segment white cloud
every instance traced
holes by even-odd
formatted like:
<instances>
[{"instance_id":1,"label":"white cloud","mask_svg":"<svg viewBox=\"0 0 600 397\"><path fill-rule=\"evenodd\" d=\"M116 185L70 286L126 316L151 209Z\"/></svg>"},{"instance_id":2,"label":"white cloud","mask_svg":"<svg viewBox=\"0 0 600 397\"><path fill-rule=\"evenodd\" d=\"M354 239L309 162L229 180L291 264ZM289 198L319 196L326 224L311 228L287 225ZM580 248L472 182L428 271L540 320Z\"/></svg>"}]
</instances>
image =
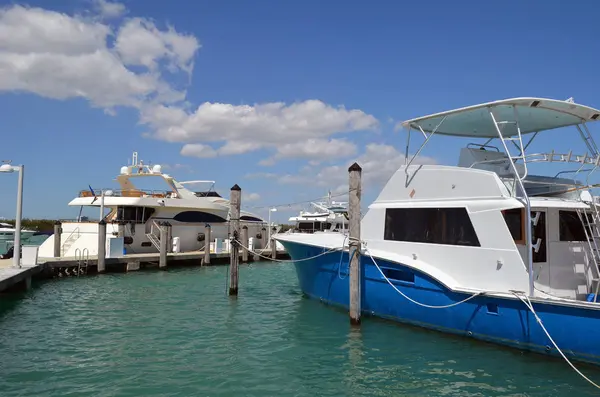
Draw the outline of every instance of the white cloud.
<instances>
[{"instance_id":1,"label":"white cloud","mask_svg":"<svg viewBox=\"0 0 600 397\"><path fill-rule=\"evenodd\" d=\"M273 173L257 172L259 173L250 173L245 175L244 177L248 179L272 179L277 177L277 174Z\"/></svg>"},{"instance_id":2,"label":"white cloud","mask_svg":"<svg viewBox=\"0 0 600 397\"><path fill-rule=\"evenodd\" d=\"M187 144L183 146L180 152L181 155L189 157L206 158L211 158L217 156L217 152L211 147L207 145L199 144Z\"/></svg>"},{"instance_id":3,"label":"white cloud","mask_svg":"<svg viewBox=\"0 0 600 397\"><path fill-rule=\"evenodd\" d=\"M355 144L345 139L309 139L304 141L303 140L291 143L287 143L277 147L276 159L285 158L303 158L326 159L330 159L353 156L357 153L357 148Z\"/></svg>"},{"instance_id":4,"label":"white cloud","mask_svg":"<svg viewBox=\"0 0 600 397\"><path fill-rule=\"evenodd\" d=\"M115 113L113 107L120 106L139 107L148 102L171 103L183 100L186 92L177 91L162 78L162 70L150 62L166 59L170 66L188 71L193 66L192 57L199 47L195 38L179 34L170 28L166 31L160 31L152 24L140 19L134 19L138 24L163 40L165 50L160 54L142 40L137 42L139 48L135 54L126 50L121 53L107 43L108 38L114 35L111 27L94 20L38 8L31 8L15 5L0 9L0 91L13 91L28 92L52 99L84 98L90 101L92 105L108 109L108 114ZM148 70L134 72L125 65L138 59L148 60ZM114 3L100 2L95 5L106 5L113 16L118 8ZM116 42L131 43L131 38L118 32Z\"/></svg>"},{"instance_id":5,"label":"white cloud","mask_svg":"<svg viewBox=\"0 0 600 397\"><path fill-rule=\"evenodd\" d=\"M110 19L112 18L116 18L120 17L125 14L126 10L125 6L123 4L116 2L112 2L105 0L94 0L94 6L102 18Z\"/></svg>"},{"instance_id":6,"label":"white cloud","mask_svg":"<svg viewBox=\"0 0 600 397\"><path fill-rule=\"evenodd\" d=\"M249 193L247 194L243 193L242 202L249 202L256 201L260 200L261 196L257 193Z\"/></svg>"},{"instance_id":7,"label":"white cloud","mask_svg":"<svg viewBox=\"0 0 600 397\"><path fill-rule=\"evenodd\" d=\"M193 58L200 46L197 40L194 36L178 34L171 26L167 31L160 31L152 22L139 18L133 18L126 22L119 30L115 44L115 48L123 61L127 65L144 66L151 70L156 70L159 60L166 60L170 70L183 70L190 74L193 67Z\"/></svg>"},{"instance_id":8,"label":"white cloud","mask_svg":"<svg viewBox=\"0 0 600 397\"><path fill-rule=\"evenodd\" d=\"M156 105L143 109L141 122L153 126L155 138L171 142L208 142L225 143L217 150L219 154L239 154L264 148L277 148L276 160L291 155L298 157L310 157L337 154L340 146L352 155L356 150L353 144L346 140L338 139L329 141L325 139L334 134L377 129L378 121L373 116L356 109L349 110L343 107L333 107L318 100L308 100L287 105L279 102L253 105L237 105L204 102L193 113L188 113L176 106ZM276 158L262 160L264 165L272 164Z\"/></svg>"},{"instance_id":9,"label":"white cloud","mask_svg":"<svg viewBox=\"0 0 600 397\"><path fill-rule=\"evenodd\" d=\"M171 25L162 30L152 20L136 17L120 19L127 11L121 3L109 0L90 0L95 12L91 17L17 5L0 7L0 92L27 92L48 98L61 100L79 98L87 100L93 106L102 108L105 114L113 117L121 106L132 107L139 110L140 123L151 127L145 135L156 139L183 144L181 155L207 158L222 155L236 155L264 149L268 151L260 164L271 165L284 158L304 158L312 161L313 165L323 160L356 155L356 145L347 138L333 135L376 130L380 124L375 117L360 110L330 105L315 99L288 104L280 102L246 105L206 102L191 110L186 102L186 87L175 87L172 73L182 73L189 81L200 44L196 37L176 31Z\"/></svg>"},{"instance_id":10,"label":"white cloud","mask_svg":"<svg viewBox=\"0 0 600 397\"><path fill-rule=\"evenodd\" d=\"M283 175L278 178L279 182L285 184L308 184L311 186L319 186L330 189L334 192L339 193L344 193L348 188L348 168L355 160L362 168L362 177L363 185L367 188L381 188L397 170L401 166L405 164L405 156L390 145L370 143L366 146L365 152L355 159L341 165L333 165L324 167L320 169L306 168L297 174L291 174ZM437 162L433 158L425 157L418 157L414 162L418 164L433 164Z\"/></svg>"}]
</instances>

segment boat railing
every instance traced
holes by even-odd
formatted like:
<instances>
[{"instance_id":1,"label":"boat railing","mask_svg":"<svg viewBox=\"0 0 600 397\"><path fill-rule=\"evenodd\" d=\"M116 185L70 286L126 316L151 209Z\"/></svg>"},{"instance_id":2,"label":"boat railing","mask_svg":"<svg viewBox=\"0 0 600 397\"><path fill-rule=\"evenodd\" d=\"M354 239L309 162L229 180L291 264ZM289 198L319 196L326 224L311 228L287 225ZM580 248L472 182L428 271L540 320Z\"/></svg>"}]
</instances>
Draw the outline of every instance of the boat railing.
<instances>
[{"instance_id":1,"label":"boat railing","mask_svg":"<svg viewBox=\"0 0 600 397\"><path fill-rule=\"evenodd\" d=\"M127 189L97 189L96 192L104 191L105 198L108 197L139 197L168 198L173 198L177 196L173 191L155 190ZM81 190L79 193L79 197L97 197L100 195L97 193L94 195L91 190Z\"/></svg>"},{"instance_id":2,"label":"boat railing","mask_svg":"<svg viewBox=\"0 0 600 397\"><path fill-rule=\"evenodd\" d=\"M539 153L529 154L524 156L524 161L528 163L537 162L563 162L584 164L588 164L596 166L600 166L600 156L591 156L587 153L580 155L574 154L570 151L563 154L552 151L549 153Z\"/></svg>"}]
</instances>

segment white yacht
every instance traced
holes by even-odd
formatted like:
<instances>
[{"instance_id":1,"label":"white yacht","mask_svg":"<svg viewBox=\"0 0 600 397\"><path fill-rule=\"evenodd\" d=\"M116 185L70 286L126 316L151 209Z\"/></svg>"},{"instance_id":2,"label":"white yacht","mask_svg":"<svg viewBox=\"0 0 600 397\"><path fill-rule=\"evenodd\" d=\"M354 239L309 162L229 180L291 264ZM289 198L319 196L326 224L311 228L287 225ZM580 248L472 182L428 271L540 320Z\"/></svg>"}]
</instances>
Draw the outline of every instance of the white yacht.
<instances>
[{"instance_id":1,"label":"white yacht","mask_svg":"<svg viewBox=\"0 0 600 397\"><path fill-rule=\"evenodd\" d=\"M288 220L296 225L294 231L304 233L311 233L323 231L343 231L347 229L348 219L348 213L347 202L337 202L332 200L331 192L328 193L327 201L323 202L311 202L312 211L300 211L299 216L291 217Z\"/></svg>"},{"instance_id":2,"label":"white yacht","mask_svg":"<svg viewBox=\"0 0 600 397\"><path fill-rule=\"evenodd\" d=\"M541 353L600 365L600 299L600 210L593 192L600 184L592 182L600 167L600 150L587 126L600 119L600 111L574 102L539 98L514 98L470 106L409 120L402 124L407 129L406 161L389 180L360 222L360 246L350 254L347 234L339 233L306 234L302 233L278 234L274 238L282 243L295 264L301 290L308 296L336 306L349 307L350 297L349 258L357 253L359 286L358 310L366 314ZM439 135L467 139L468 144L460 150L457 166L414 164L423 148ZM413 154L409 155L411 131L424 138L424 142ZM555 130L555 139L539 140L551 136L548 130ZM541 146L541 152L531 151L530 146ZM558 150L546 151L554 144ZM349 170L358 170L356 163Z\"/></svg>"},{"instance_id":3,"label":"white yacht","mask_svg":"<svg viewBox=\"0 0 600 397\"><path fill-rule=\"evenodd\" d=\"M213 190L214 181L200 181L178 182L170 175L163 173L160 165L149 166L138 160L137 152L134 151L132 165L121 167L121 172L116 178L120 188L116 190L112 189L93 189L83 190L70 202L68 206L87 207L95 207L107 223L107 237L114 236L124 237L125 253L142 253L157 252L159 248L159 222L169 222L172 226L172 238L179 237L179 248L181 252L200 250L205 246L204 235L206 223L211 225L211 240L228 237L229 201ZM83 221L81 214L75 222L63 222L61 238L61 257L75 256L77 252L87 249L90 255L96 255L98 246L97 238L98 221ZM266 223L262 218L254 214L241 211L241 226L248 226L248 236L253 237L261 232ZM134 183L145 181L162 182L166 184L167 190L142 190L137 188ZM40 246L39 257L52 257L54 253L54 234ZM190 190L184 186L210 183L210 189L196 192Z\"/></svg>"}]
</instances>

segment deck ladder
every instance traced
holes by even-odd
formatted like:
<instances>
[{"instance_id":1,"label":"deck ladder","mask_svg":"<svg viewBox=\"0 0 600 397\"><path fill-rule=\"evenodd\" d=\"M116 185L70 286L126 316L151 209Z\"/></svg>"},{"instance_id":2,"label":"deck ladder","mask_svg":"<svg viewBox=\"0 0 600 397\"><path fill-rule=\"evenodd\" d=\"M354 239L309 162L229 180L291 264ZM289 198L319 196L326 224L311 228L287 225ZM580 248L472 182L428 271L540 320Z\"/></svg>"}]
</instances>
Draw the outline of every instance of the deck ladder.
<instances>
[{"instance_id":1,"label":"deck ladder","mask_svg":"<svg viewBox=\"0 0 600 397\"><path fill-rule=\"evenodd\" d=\"M80 236L79 227L76 227L69 235L61 247L61 256L65 257L63 256L68 252L70 248Z\"/></svg>"},{"instance_id":2,"label":"deck ladder","mask_svg":"<svg viewBox=\"0 0 600 397\"><path fill-rule=\"evenodd\" d=\"M592 285L595 284L594 297L593 303L597 301L598 293L600 289L600 251L599 247L600 233L600 214L593 200L591 204L592 211L588 212L582 209L577 210L578 215L583 227L587 241L594 275L592 279Z\"/></svg>"},{"instance_id":3,"label":"deck ladder","mask_svg":"<svg viewBox=\"0 0 600 397\"><path fill-rule=\"evenodd\" d=\"M146 233L146 236L156 249L160 252L160 233L159 235L155 234L155 226L158 231L159 234L160 232L160 227L157 222L153 219L151 228L149 233Z\"/></svg>"}]
</instances>

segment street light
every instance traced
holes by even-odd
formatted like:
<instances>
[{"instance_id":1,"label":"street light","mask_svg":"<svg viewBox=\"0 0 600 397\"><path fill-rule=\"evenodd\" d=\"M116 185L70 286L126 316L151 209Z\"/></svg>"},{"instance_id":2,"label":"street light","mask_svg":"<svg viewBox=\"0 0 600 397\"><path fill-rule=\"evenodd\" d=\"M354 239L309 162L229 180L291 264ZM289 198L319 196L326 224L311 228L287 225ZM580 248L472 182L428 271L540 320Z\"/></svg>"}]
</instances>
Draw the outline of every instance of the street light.
<instances>
[{"instance_id":1,"label":"street light","mask_svg":"<svg viewBox=\"0 0 600 397\"><path fill-rule=\"evenodd\" d=\"M267 246L270 246L271 242L271 212L276 212L277 210L277 208L269 208L268 221L269 225L268 230L268 237Z\"/></svg>"},{"instance_id":2,"label":"street light","mask_svg":"<svg viewBox=\"0 0 600 397\"><path fill-rule=\"evenodd\" d=\"M21 267L20 261L21 257L21 231L22 209L23 183L24 171L24 165L17 166L13 166L9 163L5 163L0 166L0 172L8 173L17 172L19 173L18 181L17 200L17 206L15 224L15 231L13 251L13 267L17 268Z\"/></svg>"}]
</instances>

